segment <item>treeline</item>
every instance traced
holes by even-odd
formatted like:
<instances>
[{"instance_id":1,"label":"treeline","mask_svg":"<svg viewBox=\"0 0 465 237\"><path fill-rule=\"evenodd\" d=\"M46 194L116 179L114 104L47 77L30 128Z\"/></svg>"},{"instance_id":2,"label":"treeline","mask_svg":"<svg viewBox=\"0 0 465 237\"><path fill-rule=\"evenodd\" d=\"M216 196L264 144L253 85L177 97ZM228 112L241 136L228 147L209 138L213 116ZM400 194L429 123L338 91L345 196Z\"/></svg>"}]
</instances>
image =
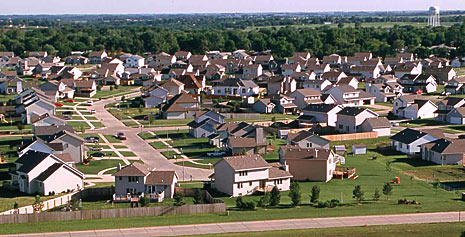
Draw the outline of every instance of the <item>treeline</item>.
<instances>
[{"instance_id":1,"label":"treeline","mask_svg":"<svg viewBox=\"0 0 465 237\"><path fill-rule=\"evenodd\" d=\"M433 53L438 56L445 57L465 56L465 24L458 24L450 27L441 27L433 28L429 27L395 26L389 29L369 27L337 27L301 28L295 27L269 28L247 31L236 29L225 30L211 29L195 30L178 30L159 27L138 26L121 28L115 28L92 26L73 27L69 26L35 29L15 29L0 31L0 51L14 51L17 55L24 56L26 51L33 51L44 50L62 57L67 56L73 51L85 51L106 49L113 52L125 52L137 54L148 52L156 53L161 51L173 53L179 50L187 50L198 54L210 50L232 51L238 49L261 51L271 49L274 55L279 58L290 56L297 51L308 51L320 58L333 53L344 55L351 55L355 52L370 51L377 56L383 57L392 55L407 46L409 51L417 53L421 58ZM427 48L439 44L457 47L457 50L448 50L441 48L437 48L432 51Z\"/></svg>"}]
</instances>

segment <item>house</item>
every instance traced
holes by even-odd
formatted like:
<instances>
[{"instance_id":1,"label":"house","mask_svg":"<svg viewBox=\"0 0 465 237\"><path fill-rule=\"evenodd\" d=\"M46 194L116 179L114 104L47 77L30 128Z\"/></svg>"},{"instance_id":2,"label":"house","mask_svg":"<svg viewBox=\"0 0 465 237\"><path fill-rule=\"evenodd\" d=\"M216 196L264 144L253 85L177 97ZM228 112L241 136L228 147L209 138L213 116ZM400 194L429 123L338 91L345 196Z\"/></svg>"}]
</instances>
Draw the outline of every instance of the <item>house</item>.
<instances>
[{"instance_id":1,"label":"house","mask_svg":"<svg viewBox=\"0 0 465 237\"><path fill-rule=\"evenodd\" d=\"M413 53L397 53L396 56L396 58L405 62L413 62L415 60L414 55Z\"/></svg>"},{"instance_id":2,"label":"house","mask_svg":"<svg viewBox=\"0 0 465 237\"><path fill-rule=\"evenodd\" d=\"M170 96L175 96L182 93L184 90L184 83L181 82L175 79L170 79L166 81L162 81L159 85L161 87L167 90Z\"/></svg>"},{"instance_id":3,"label":"house","mask_svg":"<svg viewBox=\"0 0 465 237\"><path fill-rule=\"evenodd\" d=\"M109 56L107 54L104 49L103 51L98 51L90 52L88 56L89 60L89 63L94 64L101 64L103 59Z\"/></svg>"},{"instance_id":4,"label":"house","mask_svg":"<svg viewBox=\"0 0 465 237\"><path fill-rule=\"evenodd\" d=\"M218 125L224 124L224 119L226 118L222 115L213 111L209 110L204 110L206 111L200 111L194 114L194 120L187 124L189 127L189 133L194 137L198 138L207 137L216 132L214 128Z\"/></svg>"},{"instance_id":5,"label":"house","mask_svg":"<svg viewBox=\"0 0 465 237\"><path fill-rule=\"evenodd\" d=\"M46 93L52 92L52 94L56 94L53 92L58 92L58 98L62 99L67 98L74 98L74 94L75 90L69 87L64 83L61 81L51 81L40 85L39 88L41 90L45 92Z\"/></svg>"},{"instance_id":6,"label":"house","mask_svg":"<svg viewBox=\"0 0 465 237\"><path fill-rule=\"evenodd\" d=\"M162 107L161 112L165 119L188 119L194 117L195 112L200 111L200 105L197 97L192 97L186 93L182 93L177 95L170 99L167 104Z\"/></svg>"},{"instance_id":7,"label":"house","mask_svg":"<svg viewBox=\"0 0 465 237\"><path fill-rule=\"evenodd\" d=\"M290 76L294 74L295 73L299 73L303 70L302 69L300 65L301 64L285 64L281 66L282 74L284 76Z\"/></svg>"},{"instance_id":8,"label":"house","mask_svg":"<svg viewBox=\"0 0 465 237\"><path fill-rule=\"evenodd\" d=\"M445 87L444 87L446 95L447 94L455 95L458 94L465 94L465 86L464 88L465 80L465 76L457 76L445 83Z\"/></svg>"},{"instance_id":9,"label":"house","mask_svg":"<svg viewBox=\"0 0 465 237\"><path fill-rule=\"evenodd\" d=\"M248 136L232 136L228 137L226 144L226 149L233 155L244 154L262 154L266 153L266 145L267 147L266 137L264 133L263 128L255 128L253 132L256 134Z\"/></svg>"},{"instance_id":10,"label":"house","mask_svg":"<svg viewBox=\"0 0 465 237\"><path fill-rule=\"evenodd\" d=\"M318 75L321 75L325 73L330 71L331 70L331 66L328 64L312 64L307 66L307 71L312 72L313 72Z\"/></svg>"},{"instance_id":11,"label":"house","mask_svg":"<svg viewBox=\"0 0 465 237\"><path fill-rule=\"evenodd\" d=\"M145 90L144 95L145 96L144 100L145 108L153 108L157 107L162 103L166 102L167 99L169 95L169 91L166 89L157 85L154 85Z\"/></svg>"},{"instance_id":12,"label":"house","mask_svg":"<svg viewBox=\"0 0 465 237\"><path fill-rule=\"evenodd\" d=\"M64 161L60 159L57 155L44 153L35 151L29 151L14 162L16 166L14 171L10 172L12 186L18 188L20 192L29 194L52 195L72 190L73 191L84 190L84 174Z\"/></svg>"},{"instance_id":13,"label":"house","mask_svg":"<svg viewBox=\"0 0 465 237\"><path fill-rule=\"evenodd\" d=\"M396 63L394 71L395 71L395 75L397 78L401 78L405 75L418 75L422 74L422 67L423 69L421 62L415 63L417 62L407 62L405 63Z\"/></svg>"},{"instance_id":14,"label":"house","mask_svg":"<svg viewBox=\"0 0 465 237\"><path fill-rule=\"evenodd\" d=\"M178 51L173 55L175 56L177 60L181 60L184 61L189 59L192 55L192 53L188 51Z\"/></svg>"},{"instance_id":15,"label":"house","mask_svg":"<svg viewBox=\"0 0 465 237\"><path fill-rule=\"evenodd\" d=\"M250 195L256 192L268 192L272 190L272 188L276 187L281 191L288 191L290 187L290 179L292 176L288 171L286 167L281 165L267 163L260 155L247 155L245 156L239 156L225 157L219 161L214 166L214 173L210 176L214 181L214 188L220 192L225 193L234 197L241 196Z\"/></svg>"},{"instance_id":16,"label":"house","mask_svg":"<svg viewBox=\"0 0 465 237\"><path fill-rule=\"evenodd\" d=\"M358 89L359 82L357 78L355 77L344 77L346 78L342 78L335 84L338 85L346 85L350 86L355 89Z\"/></svg>"},{"instance_id":17,"label":"house","mask_svg":"<svg viewBox=\"0 0 465 237\"><path fill-rule=\"evenodd\" d=\"M440 129L420 130L416 130L408 128L403 130L390 137L392 147L396 148L394 149L403 153L410 154L421 153L421 145L431 142L444 137L444 135Z\"/></svg>"},{"instance_id":18,"label":"house","mask_svg":"<svg viewBox=\"0 0 465 237\"><path fill-rule=\"evenodd\" d=\"M314 89L310 88L305 88L307 89L298 89L288 95L296 100L293 102L297 105L298 109L302 109L306 107L309 104L315 104L324 103L321 99L322 96L320 92Z\"/></svg>"},{"instance_id":19,"label":"house","mask_svg":"<svg viewBox=\"0 0 465 237\"><path fill-rule=\"evenodd\" d=\"M297 105L294 102L295 98L289 96L283 95L274 95L270 97L272 103L273 102L276 106L276 108L275 108L278 113L291 114L295 113L297 109Z\"/></svg>"},{"instance_id":20,"label":"house","mask_svg":"<svg viewBox=\"0 0 465 237\"><path fill-rule=\"evenodd\" d=\"M241 78L246 79L252 79L257 77L263 74L263 68L262 64L248 64L250 65L245 65L243 68L243 72L241 76Z\"/></svg>"},{"instance_id":21,"label":"house","mask_svg":"<svg viewBox=\"0 0 465 237\"><path fill-rule=\"evenodd\" d=\"M395 116L403 117L402 109L407 107L414 103L416 99L417 100L428 100L428 99L420 95L416 95L415 94L411 95L403 95L397 98L393 101L393 112Z\"/></svg>"},{"instance_id":22,"label":"house","mask_svg":"<svg viewBox=\"0 0 465 237\"><path fill-rule=\"evenodd\" d=\"M328 64L336 66L342 64L342 58L341 56L336 54L331 54L333 55L325 56L323 58L322 63L324 64Z\"/></svg>"},{"instance_id":23,"label":"house","mask_svg":"<svg viewBox=\"0 0 465 237\"><path fill-rule=\"evenodd\" d=\"M72 55L65 58L64 59L64 60L66 64L77 65L83 65L88 63L89 61L89 59L83 56L79 55Z\"/></svg>"},{"instance_id":24,"label":"house","mask_svg":"<svg viewBox=\"0 0 465 237\"><path fill-rule=\"evenodd\" d=\"M232 96L245 97L257 95L259 94L259 86L251 80L245 80L237 78L226 78L217 83L212 89L211 93L214 95L227 96Z\"/></svg>"},{"instance_id":25,"label":"house","mask_svg":"<svg viewBox=\"0 0 465 237\"><path fill-rule=\"evenodd\" d=\"M446 116L446 121L452 124L465 124L465 107L458 107L460 108L455 108L450 111Z\"/></svg>"},{"instance_id":26,"label":"house","mask_svg":"<svg viewBox=\"0 0 465 237\"><path fill-rule=\"evenodd\" d=\"M437 114L436 120L439 121L446 122L450 122L450 117L448 116L451 111L456 108L464 107L465 105L465 100L464 98L452 97L447 97L438 103L438 109L435 113Z\"/></svg>"},{"instance_id":27,"label":"house","mask_svg":"<svg viewBox=\"0 0 465 237\"><path fill-rule=\"evenodd\" d=\"M449 82L451 80L457 76L455 69L452 67L445 67L443 68L428 68L423 70L423 73L428 76L432 76L437 80L437 84L441 84L442 85Z\"/></svg>"},{"instance_id":28,"label":"house","mask_svg":"<svg viewBox=\"0 0 465 237\"><path fill-rule=\"evenodd\" d=\"M108 77L103 78L104 85L120 85L121 83L121 78L115 74L111 74L111 75L106 76Z\"/></svg>"},{"instance_id":29,"label":"house","mask_svg":"<svg viewBox=\"0 0 465 237\"><path fill-rule=\"evenodd\" d=\"M322 80L327 80L334 84L339 82L342 78L346 78L347 76L344 72L340 71L328 71L330 72L325 72L321 77Z\"/></svg>"},{"instance_id":30,"label":"house","mask_svg":"<svg viewBox=\"0 0 465 237\"><path fill-rule=\"evenodd\" d=\"M175 188L178 182L178 176L176 172L171 170L157 170L141 163L135 162L121 168L118 165L117 172L111 175L115 177L115 197L123 197L142 196L148 197L152 200L155 199L160 202L159 197L161 194L161 199L168 198L173 198L175 193Z\"/></svg>"},{"instance_id":31,"label":"house","mask_svg":"<svg viewBox=\"0 0 465 237\"><path fill-rule=\"evenodd\" d=\"M378 114L368 109L356 107L346 107L341 110L337 113L336 130L341 133L354 133L363 132L361 125L366 119L371 118L378 118Z\"/></svg>"},{"instance_id":32,"label":"house","mask_svg":"<svg viewBox=\"0 0 465 237\"><path fill-rule=\"evenodd\" d=\"M308 116L314 117L314 121L318 123L322 123L327 125L328 126L335 127L336 125L337 117L337 113L342 110L343 107L339 105L333 104L309 104L301 111L303 111L303 115Z\"/></svg>"},{"instance_id":33,"label":"house","mask_svg":"<svg viewBox=\"0 0 465 237\"><path fill-rule=\"evenodd\" d=\"M253 111L254 111L258 113L267 114L273 113L277 110L275 110L276 104L275 104L272 102L271 102L270 98L264 98L257 100L253 105L252 107Z\"/></svg>"},{"instance_id":34,"label":"house","mask_svg":"<svg viewBox=\"0 0 465 237\"><path fill-rule=\"evenodd\" d=\"M43 99L35 99L34 101L27 104L22 104L17 106L16 109L17 114L21 114L21 119L24 124L30 124L33 118L31 117L45 115L43 114L55 115L55 105L50 102Z\"/></svg>"},{"instance_id":35,"label":"house","mask_svg":"<svg viewBox=\"0 0 465 237\"><path fill-rule=\"evenodd\" d=\"M130 55L123 55L119 58L123 59L124 57L124 66L128 68L141 68L145 66L145 58L143 57L142 56L129 54Z\"/></svg>"},{"instance_id":36,"label":"house","mask_svg":"<svg viewBox=\"0 0 465 237\"><path fill-rule=\"evenodd\" d=\"M97 92L97 85L94 80L90 80L84 79L86 80L76 80L72 81L72 88L74 88L76 97L83 97L90 98L94 96Z\"/></svg>"},{"instance_id":37,"label":"house","mask_svg":"<svg viewBox=\"0 0 465 237\"><path fill-rule=\"evenodd\" d=\"M285 145L280 147L279 152L280 163L289 167L289 171L293 180L304 181L313 181L328 182L333 178L333 174L336 169L336 156L333 151L321 148L302 148L298 146Z\"/></svg>"},{"instance_id":38,"label":"house","mask_svg":"<svg viewBox=\"0 0 465 237\"><path fill-rule=\"evenodd\" d=\"M45 51L31 51L29 52L28 53L28 57L34 57L40 59L42 59L48 56L48 53Z\"/></svg>"},{"instance_id":39,"label":"house","mask_svg":"<svg viewBox=\"0 0 465 237\"><path fill-rule=\"evenodd\" d=\"M33 134L34 132L34 128L37 127L46 126L50 126L57 125L62 126L66 125L66 121L65 120L54 115L44 114L40 116L36 116L31 119L32 128Z\"/></svg>"},{"instance_id":40,"label":"house","mask_svg":"<svg viewBox=\"0 0 465 237\"><path fill-rule=\"evenodd\" d=\"M376 78L380 77L382 72L384 68L383 66L375 65L372 65L368 66L357 66L353 67L350 69L350 73L355 74L359 74L361 78L367 79L372 78Z\"/></svg>"},{"instance_id":41,"label":"house","mask_svg":"<svg viewBox=\"0 0 465 237\"><path fill-rule=\"evenodd\" d=\"M355 89L353 87L346 85L338 85L340 86L335 86L328 89L328 90L324 91L325 94L329 94L333 96L336 100L338 105L350 106L354 106L373 105L375 102L375 96L374 96L367 92Z\"/></svg>"},{"instance_id":42,"label":"house","mask_svg":"<svg viewBox=\"0 0 465 237\"><path fill-rule=\"evenodd\" d=\"M60 154L64 153L68 153L71 159L69 162L76 163L82 163L85 157L85 140L76 134L71 126L65 125L54 125L50 126L34 126L34 133L36 137L44 141L58 153Z\"/></svg>"},{"instance_id":43,"label":"house","mask_svg":"<svg viewBox=\"0 0 465 237\"><path fill-rule=\"evenodd\" d=\"M314 134L311 132L303 130L297 133L289 133L287 137L287 145L296 146L300 147L301 148L319 148L330 149L330 141L324 138Z\"/></svg>"},{"instance_id":44,"label":"house","mask_svg":"<svg viewBox=\"0 0 465 237\"><path fill-rule=\"evenodd\" d=\"M362 123L360 128L362 132L376 132L378 137L385 136L390 136L391 134L391 125L389 121L386 117L378 117L376 118L368 118Z\"/></svg>"},{"instance_id":45,"label":"house","mask_svg":"<svg viewBox=\"0 0 465 237\"><path fill-rule=\"evenodd\" d=\"M365 91L375 96L375 102L380 103L384 103L389 102L395 99L401 92L395 93L393 89L388 84L384 84L366 83L365 86Z\"/></svg>"},{"instance_id":46,"label":"house","mask_svg":"<svg viewBox=\"0 0 465 237\"><path fill-rule=\"evenodd\" d=\"M464 161L464 157L465 151L464 149L465 145L465 139L446 139L442 138L431 142L422 144L421 147L421 155L422 159L428 161L441 165L458 165L456 164L462 165Z\"/></svg>"},{"instance_id":47,"label":"house","mask_svg":"<svg viewBox=\"0 0 465 237\"><path fill-rule=\"evenodd\" d=\"M164 52L159 53L159 54L152 56L152 59L149 58L147 61L149 67L154 68L162 68L167 67L171 65L177 61L177 59L175 55L171 55Z\"/></svg>"},{"instance_id":48,"label":"house","mask_svg":"<svg viewBox=\"0 0 465 237\"><path fill-rule=\"evenodd\" d=\"M179 81L184 84L184 90L188 91L191 94L199 94L205 90L206 84L206 80L204 76L201 76L197 77L191 74L187 75L184 75L179 77Z\"/></svg>"},{"instance_id":49,"label":"house","mask_svg":"<svg viewBox=\"0 0 465 237\"><path fill-rule=\"evenodd\" d=\"M435 78L434 77L430 75L430 76L422 74L421 75L417 75L407 74L409 75L404 75L399 81L399 82L404 88L404 92L409 93L415 93L419 94L426 93L431 93L436 91L438 86L438 85Z\"/></svg>"},{"instance_id":50,"label":"house","mask_svg":"<svg viewBox=\"0 0 465 237\"><path fill-rule=\"evenodd\" d=\"M215 127L215 133L209 136L209 143L213 146L220 148L226 149L227 147L228 138L232 136L239 137L255 137L256 131L256 127L249 124L245 122L226 122Z\"/></svg>"},{"instance_id":51,"label":"house","mask_svg":"<svg viewBox=\"0 0 465 237\"><path fill-rule=\"evenodd\" d=\"M322 91L324 91L331 87L332 87L333 84L328 80L322 80L319 79L315 80L304 81L301 86L304 88L311 88L321 92Z\"/></svg>"},{"instance_id":52,"label":"house","mask_svg":"<svg viewBox=\"0 0 465 237\"><path fill-rule=\"evenodd\" d=\"M420 99L416 99L411 103L407 103L409 104L405 107L397 108L394 111L394 115L398 116L399 117L411 119L419 119L432 118L436 117L435 111L436 112L438 108L438 107L435 103L430 100Z\"/></svg>"},{"instance_id":53,"label":"house","mask_svg":"<svg viewBox=\"0 0 465 237\"><path fill-rule=\"evenodd\" d=\"M268 95L273 95L286 94L294 92L297 88L297 81L294 79L288 76L273 76L268 80L267 85L267 91Z\"/></svg>"}]
</instances>

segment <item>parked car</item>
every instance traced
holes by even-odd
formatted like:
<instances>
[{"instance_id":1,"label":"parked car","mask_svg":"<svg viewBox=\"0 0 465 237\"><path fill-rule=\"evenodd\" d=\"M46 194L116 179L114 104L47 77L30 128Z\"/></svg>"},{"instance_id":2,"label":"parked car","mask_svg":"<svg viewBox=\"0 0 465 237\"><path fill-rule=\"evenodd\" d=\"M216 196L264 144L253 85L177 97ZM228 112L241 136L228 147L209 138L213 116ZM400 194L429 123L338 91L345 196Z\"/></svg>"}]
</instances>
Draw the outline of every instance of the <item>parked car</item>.
<instances>
[{"instance_id":1,"label":"parked car","mask_svg":"<svg viewBox=\"0 0 465 237\"><path fill-rule=\"evenodd\" d=\"M399 123L397 122L391 122L391 126L399 126Z\"/></svg>"},{"instance_id":2,"label":"parked car","mask_svg":"<svg viewBox=\"0 0 465 237\"><path fill-rule=\"evenodd\" d=\"M66 120L70 120L73 118L71 116L67 115L66 115L62 117Z\"/></svg>"},{"instance_id":3,"label":"parked car","mask_svg":"<svg viewBox=\"0 0 465 237\"><path fill-rule=\"evenodd\" d=\"M76 101L72 99L67 99L63 101L66 102L73 103Z\"/></svg>"},{"instance_id":4,"label":"parked car","mask_svg":"<svg viewBox=\"0 0 465 237\"><path fill-rule=\"evenodd\" d=\"M90 111L91 114L95 114L97 112L93 109L91 110Z\"/></svg>"},{"instance_id":5,"label":"parked car","mask_svg":"<svg viewBox=\"0 0 465 237\"><path fill-rule=\"evenodd\" d=\"M64 105L61 103L55 103L55 106L58 107L62 107Z\"/></svg>"},{"instance_id":6,"label":"parked car","mask_svg":"<svg viewBox=\"0 0 465 237\"><path fill-rule=\"evenodd\" d=\"M222 156L226 155L226 152L219 150L214 150L216 151L207 153L207 156Z\"/></svg>"},{"instance_id":7,"label":"parked car","mask_svg":"<svg viewBox=\"0 0 465 237\"><path fill-rule=\"evenodd\" d=\"M63 111L62 114L65 115L70 115L74 114L74 112L69 110L67 111Z\"/></svg>"},{"instance_id":8,"label":"parked car","mask_svg":"<svg viewBox=\"0 0 465 237\"><path fill-rule=\"evenodd\" d=\"M95 157L103 157L107 155L103 152L93 152L95 153L91 153L90 156Z\"/></svg>"},{"instance_id":9,"label":"parked car","mask_svg":"<svg viewBox=\"0 0 465 237\"><path fill-rule=\"evenodd\" d=\"M127 139L124 133L122 132L118 132L116 136L116 138L120 139L121 140L126 140Z\"/></svg>"},{"instance_id":10,"label":"parked car","mask_svg":"<svg viewBox=\"0 0 465 237\"><path fill-rule=\"evenodd\" d=\"M91 136L87 137L85 139L86 142L93 143L98 143L100 139L99 137Z\"/></svg>"},{"instance_id":11,"label":"parked car","mask_svg":"<svg viewBox=\"0 0 465 237\"><path fill-rule=\"evenodd\" d=\"M93 101L92 100L88 100L90 101L87 101L88 106L89 105L93 105Z\"/></svg>"},{"instance_id":12,"label":"parked car","mask_svg":"<svg viewBox=\"0 0 465 237\"><path fill-rule=\"evenodd\" d=\"M100 151L103 149L100 147L89 147L89 150L94 151Z\"/></svg>"}]
</instances>

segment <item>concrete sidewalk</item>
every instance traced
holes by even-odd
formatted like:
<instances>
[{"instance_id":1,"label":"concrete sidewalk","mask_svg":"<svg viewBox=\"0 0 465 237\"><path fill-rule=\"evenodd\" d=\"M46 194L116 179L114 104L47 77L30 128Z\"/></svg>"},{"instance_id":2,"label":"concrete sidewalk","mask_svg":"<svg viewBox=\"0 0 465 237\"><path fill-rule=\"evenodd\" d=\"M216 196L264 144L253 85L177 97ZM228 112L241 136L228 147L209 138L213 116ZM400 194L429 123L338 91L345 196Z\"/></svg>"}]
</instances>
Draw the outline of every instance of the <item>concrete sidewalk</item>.
<instances>
[{"instance_id":1,"label":"concrete sidewalk","mask_svg":"<svg viewBox=\"0 0 465 237\"><path fill-rule=\"evenodd\" d=\"M342 217L314 218L301 219L279 220L255 221L203 224L168 226L121 229L97 230L87 231L65 232L39 234L17 235L8 235L11 236L110 236L114 237L119 236L163 236L186 235L215 234L223 233L248 232L301 229L324 228L358 226L382 225L436 223L443 222L459 222L459 212L441 212L439 213L399 214L393 215L380 215L364 216Z\"/></svg>"}]
</instances>

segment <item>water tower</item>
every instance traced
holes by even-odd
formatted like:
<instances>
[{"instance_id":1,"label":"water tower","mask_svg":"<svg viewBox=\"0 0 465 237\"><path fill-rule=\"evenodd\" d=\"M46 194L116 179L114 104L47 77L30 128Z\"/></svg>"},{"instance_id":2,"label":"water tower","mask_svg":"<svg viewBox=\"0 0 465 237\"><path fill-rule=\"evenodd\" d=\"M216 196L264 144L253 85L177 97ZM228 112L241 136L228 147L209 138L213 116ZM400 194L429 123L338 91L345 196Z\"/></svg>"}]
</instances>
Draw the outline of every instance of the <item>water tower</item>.
<instances>
[{"instance_id":1,"label":"water tower","mask_svg":"<svg viewBox=\"0 0 465 237\"><path fill-rule=\"evenodd\" d=\"M430 17L429 15L428 21L428 25L433 27L437 27L440 26L440 11L439 7L435 6L431 6L429 9Z\"/></svg>"}]
</instances>

